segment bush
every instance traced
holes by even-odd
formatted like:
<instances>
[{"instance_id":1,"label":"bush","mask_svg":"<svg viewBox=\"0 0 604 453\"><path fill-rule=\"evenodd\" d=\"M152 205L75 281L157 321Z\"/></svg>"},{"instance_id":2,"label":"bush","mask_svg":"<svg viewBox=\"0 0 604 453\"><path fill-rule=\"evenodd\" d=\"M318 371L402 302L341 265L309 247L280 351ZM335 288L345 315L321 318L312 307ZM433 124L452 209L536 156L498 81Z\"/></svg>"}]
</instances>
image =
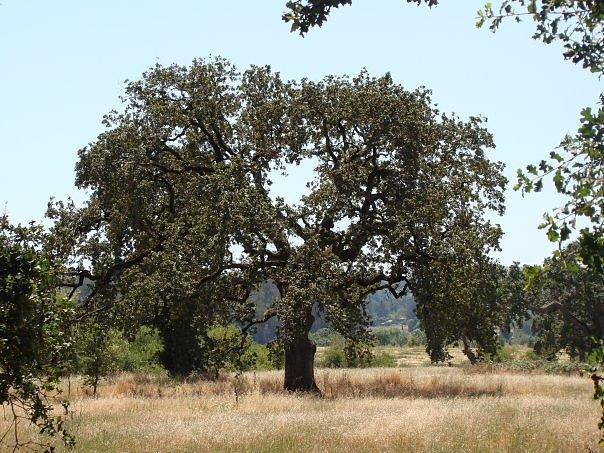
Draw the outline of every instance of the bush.
<instances>
[{"instance_id":1,"label":"bush","mask_svg":"<svg viewBox=\"0 0 604 453\"><path fill-rule=\"evenodd\" d=\"M409 339L409 335L403 331L402 327L375 327L371 329L371 332L375 338L378 345L385 346L404 346L408 343Z\"/></svg>"},{"instance_id":2,"label":"bush","mask_svg":"<svg viewBox=\"0 0 604 453\"><path fill-rule=\"evenodd\" d=\"M118 371L135 372L161 372L165 371L159 363L158 356L163 350L163 345L158 330L145 326L140 327L130 343L124 336L122 332L116 329L106 329L101 325L96 323L88 326L81 326L76 339L76 370L84 375L84 382L93 389L95 395L100 379Z\"/></svg>"},{"instance_id":3,"label":"bush","mask_svg":"<svg viewBox=\"0 0 604 453\"><path fill-rule=\"evenodd\" d=\"M247 352L251 356L253 356L252 360L250 360L252 370L261 371L266 371L271 370L276 368L270 353L269 349L264 345L260 344L256 342L252 342Z\"/></svg>"},{"instance_id":4,"label":"bush","mask_svg":"<svg viewBox=\"0 0 604 453\"><path fill-rule=\"evenodd\" d=\"M503 345L498 347L495 353L487 357L493 362L499 363L503 363L512 361L514 357L513 350L512 346L507 345Z\"/></svg>"},{"instance_id":5,"label":"bush","mask_svg":"<svg viewBox=\"0 0 604 453\"><path fill-rule=\"evenodd\" d=\"M370 359L370 367L383 368L391 368L396 367L396 361L394 357L390 354L386 352L380 352Z\"/></svg>"},{"instance_id":6,"label":"bush","mask_svg":"<svg viewBox=\"0 0 604 453\"><path fill-rule=\"evenodd\" d=\"M326 350L323 358L320 364L324 367L331 368L340 368L345 367L347 362L344 350L344 340L340 337L333 337L329 346Z\"/></svg>"},{"instance_id":7,"label":"bush","mask_svg":"<svg viewBox=\"0 0 604 453\"><path fill-rule=\"evenodd\" d=\"M76 355L76 371L84 374L84 381L85 385L92 387L93 394L96 394L99 381L103 378L118 370L116 351L121 348L115 344L123 339L120 333L112 330L107 331L100 325L95 323L89 326L79 326L75 339Z\"/></svg>"},{"instance_id":8,"label":"bush","mask_svg":"<svg viewBox=\"0 0 604 453\"><path fill-rule=\"evenodd\" d=\"M427 339L426 335L424 331L420 329L416 329L408 338L407 345L412 347L417 346L425 346L427 343Z\"/></svg>"},{"instance_id":9,"label":"bush","mask_svg":"<svg viewBox=\"0 0 604 453\"><path fill-rule=\"evenodd\" d=\"M126 341L119 331L114 331L114 339L110 346L116 349L115 354L117 361L117 367L120 371L153 373L165 371L159 362L158 357L162 353L164 348L159 331L157 329L145 326L139 328L131 342Z\"/></svg>"},{"instance_id":10,"label":"bush","mask_svg":"<svg viewBox=\"0 0 604 453\"><path fill-rule=\"evenodd\" d=\"M241 330L234 325L226 326L215 326L209 329L205 336L200 337L201 349L205 351L207 355L207 370L213 377L217 377L220 371L234 372L232 371L269 370L275 368L269 349L265 346L258 343L254 342L250 336L246 334L242 334Z\"/></svg>"},{"instance_id":11,"label":"bush","mask_svg":"<svg viewBox=\"0 0 604 453\"><path fill-rule=\"evenodd\" d=\"M347 351L345 340L341 337L333 337L330 345L326 350L318 366L329 368L358 368L377 367L384 368L396 366L395 358L390 354L386 352L379 352L375 355L370 354L362 347L356 354L350 352L350 347Z\"/></svg>"}]
</instances>

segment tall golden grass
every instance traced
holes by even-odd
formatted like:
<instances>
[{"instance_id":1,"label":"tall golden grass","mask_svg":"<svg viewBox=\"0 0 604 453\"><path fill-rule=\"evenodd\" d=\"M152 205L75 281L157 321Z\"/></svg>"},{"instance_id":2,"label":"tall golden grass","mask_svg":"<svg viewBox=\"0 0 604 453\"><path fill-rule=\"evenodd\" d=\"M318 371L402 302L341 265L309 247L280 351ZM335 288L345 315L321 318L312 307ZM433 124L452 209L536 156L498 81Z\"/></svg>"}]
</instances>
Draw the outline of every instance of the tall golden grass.
<instances>
[{"instance_id":1,"label":"tall golden grass","mask_svg":"<svg viewBox=\"0 0 604 453\"><path fill-rule=\"evenodd\" d=\"M325 397L286 394L282 389L282 372L246 373L240 376L226 375L215 381L199 379L173 380L163 376L123 374L103 382L96 397L89 395L78 379L71 382L71 410L69 423L77 438L79 452L223 452L230 451L269 452L292 451L317 452L396 451L486 452L497 451L596 451L598 404L590 399L590 379L578 377L469 372L462 367L418 367L395 369L336 370L318 370L315 378Z\"/></svg>"}]
</instances>

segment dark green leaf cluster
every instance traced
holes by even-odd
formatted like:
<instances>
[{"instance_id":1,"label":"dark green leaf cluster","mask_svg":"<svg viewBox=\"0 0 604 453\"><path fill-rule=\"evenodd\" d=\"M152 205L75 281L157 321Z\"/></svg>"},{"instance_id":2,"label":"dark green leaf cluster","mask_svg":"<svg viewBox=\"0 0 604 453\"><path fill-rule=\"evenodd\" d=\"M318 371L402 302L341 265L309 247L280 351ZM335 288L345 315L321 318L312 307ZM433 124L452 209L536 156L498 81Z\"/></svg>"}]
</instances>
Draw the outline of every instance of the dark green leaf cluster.
<instances>
[{"instance_id":1,"label":"dark green leaf cluster","mask_svg":"<svg viewBox=\"0 0 604 453\"><path fill-rule=\"evenodd\" d=\"M527 268L526 273L529 280L528 294L534 315L533 331L537 338L535 350L546 357L554 358L560 350L565 350L570 356L584 360L594 345L590 338L604 339L604 281L600 273L576 262L576 254L580 244L572 243L561 253L545 260L544 265Z\"/></svg>"},{"instance_id":2,"label":"dark green leaf cluster","mask_svg":"<svg viewBox=\"0 0 604 453\"><path fill-rule=\"evenodd\" d=\"M59 403L56 385L66 366L66 361L71 345L69 322L73 314L71 306L57 291L57 266L39 250L43 237L39 227L11 227L6 218L0 218L0 405L7 405L13 416L7 431L0 433L0 447L12 444L14 448L41 448L48 451L54 450L52 438L59 437L67 447L73 445L74 439L66 430L64 418L53 411L53 405ZM52 440L20 438L22 419L38 427L40 434L49 436ZM67 401L62 405L67 408Z\"/></svg>"},{"instance_id":3,"label":"dark green leaf cluster","mask_svg":"<svg viewBox=\"0 0 604 453\"><path fill-rule=\"evenodd\" d=\"M489 28L495 32L506 18L513 18L519 22L525 16L531 17L537 26L533 38L549 44L555 41L561 42L565 48L564 57L576 64L580 64L591 72L601 74L604 70L604 4L598 0L504 0L498 10L494 11L490 2L486 4L484 8L478 12L479 18L477 26L482 27L486 21L490 22ZM515 5L520 6L520 10L515 10Z\"/></svg>"},{"instance_id":4,"label":"dark green leaf cluster","mask_svg":"<svg viewBox=\"0 0 604 453\"><path fill-rule=\"evenodd\" d=\"M352 0L291 0L286 3L287 11L283 14L282 19L286 22L291 22L291 32L298 31L302 36L308 32L310 28L317 26L321 26L326 20L332 8L337 8L341 6L352 4ZM438 4L438 0L407 0L408 3L415 3L419 5L423 2L429 5L430 7Z\"/></svg>"}]
</instances>

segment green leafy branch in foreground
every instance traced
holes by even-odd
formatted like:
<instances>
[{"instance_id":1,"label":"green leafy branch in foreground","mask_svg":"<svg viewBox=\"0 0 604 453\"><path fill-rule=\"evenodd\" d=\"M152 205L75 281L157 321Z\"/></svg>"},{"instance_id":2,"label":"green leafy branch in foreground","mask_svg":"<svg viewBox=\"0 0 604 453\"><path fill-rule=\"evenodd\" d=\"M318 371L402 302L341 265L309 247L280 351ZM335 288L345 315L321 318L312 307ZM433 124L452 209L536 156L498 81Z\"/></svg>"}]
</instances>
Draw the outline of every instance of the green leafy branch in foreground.
<instances>
[{"instance_id":1,"label":"green leafy branch in foreground","mask_svg":"<svg viewBox=\"0 0 604 453\"><path fill-rule=\"evenodd\" d=\"M69 302L57 292L57 277L58 267L40 251L43 235L41 227L12 227L5 217L0 217L0 404L9 408L11 416L8 427L0 433L0 448L11 446L13 451L20 449L54 451L53 438L59 438L68 447L74 446L74 439L66 429L64 417L53 412L55 404L60 402L65 413L69 404L59 399L60 391L57 387L71 344L70 332L68 320L72 318L73 312ZM22 439L21 422L37 427L41 438Z\"/></svg>"},{"instance_id":2,"label":"green leafy branch in foreground","mask_svg":"<svg viewBox=\"0 0 604 453\"><path fill-rule=\"evenodd\" d=\"M581 116L581 126L574 137L566 136L557 150L551 152L549 160L542 160L538 166L528 165L525 171L518 169L518 182L514 189L521 189L523 193L533 191L538 192L542 190L544 178L551 177L557 191L567 197L566 202L551 214L545 213L543 222L538 228L547 229L547 235L550 241L561 243L569 239L572 231L577 228L577 220L581 218L592 226L580 228L579 249L579 256L584 264L600 273L603 269L604 258L604 108L600 107L595 113L589 107L583 110ZM603 95L600 102L604 102Z\"/></svg>"},{"instance_id":3,"label":"green leafy branch in foreground","mask_svg":"<svg viewBox=\"0 0 604 453\"><path fill-rule=\"evenodd\" d=\"M287 10L283 13L282 18L286 23L291 22L291 32L298 32L302 37L308 32L310 28L317 26L321 27L323 23L327 20L332 8L334 9L343 6L352 4L352 0L291 0L286 3ZM427 4L431 7L438 5L438 0L405 0L409 3L415 3L419 5L423 2Z\"/></svg>"},{"instance_id":4,"label":"green leafy branch in foreground","mask_svg":"<svg viewBox=\"0 0 604 453\"><path fill-rule=\"evenodd\" d=\"M504 0L496 12L493 8L491 2L487 2L483 8L477 12L478 18L476 25L479 29L488 21L490 30L495 32L504 20L511 19L520 22L523 17L530 17L536 23L536 29L532 37L549 45L555 41L561 42L564 48L564 57L576 64L580 64L594 73L602 73L604 66L604 44L603 37L604 3L599 0ZM514 6L521 6L520 11Z\"/></svg>"},{"instance_id":5,"label":"green leafy branch in foreground","mask_svg":"<svg viewBox=\"0 0 604 453\"><path fill-rule=\"evenodd\" d=\"M590 371L592 372L591 376L594 386L594 394L593 398L596 400L600 399L600 404L602 408L602 415L598 424L598 428L602 431L604 428L604 376L602 376L602 367L604 364L604 340L597 341L594 337L593 341L597 345L592 350L588 357L588 361L591 365ZM604 435L602 435L598 443L600 447L604 447Z\"/></svg>"},{"instance_id":6,"label":"green leafy branch in foreground","mask_svg":"<svg viewBox=\"0 0 604 453\"><path fill-rule=\"evenodd\" d=\"M566 136L557 149L551 152L548 160L542 160L538 166L528 165L525 171L519 169L517 188L524 192L541 191L545 177L551 177L557 191L567 197L567 201L551 214L545 214L540 229L546 229L549 241L561 243L569 239L572 231L577 229L577 220L581 219L587 222L590 226L580 228L580 247L578 256L585 265L599 272L603 270L604 256L604 95L600 94L599 107L596 111L589 107L582 109L579 128L576 136ZM532 18L537 27L532 37L547 44L560 42L564 48L563 57L601 77L604 73L604 3L596 0L504 0L496 13L489 1L478 13L477 27L482 27L486 22L494 33L505 19L512 18L519 22L524 16Z\"/></svg>"}]
</instances>

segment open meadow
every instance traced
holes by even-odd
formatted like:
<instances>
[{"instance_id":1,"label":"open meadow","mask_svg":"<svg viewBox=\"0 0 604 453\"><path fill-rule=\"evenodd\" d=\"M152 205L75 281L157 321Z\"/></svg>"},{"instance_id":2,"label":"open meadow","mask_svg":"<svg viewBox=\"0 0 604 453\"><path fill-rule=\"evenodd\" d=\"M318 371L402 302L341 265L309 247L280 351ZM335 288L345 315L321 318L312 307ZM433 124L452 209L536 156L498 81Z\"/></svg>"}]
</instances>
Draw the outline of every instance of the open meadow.
<instances>
[{"instance_id":1,"label":"open meadow","mask_svg":"<svg viewBox=\"0 0 604 453\"><path fill-rule=\"evenodd\" d=\"M323 392L323 397L288 394L282 390L283 371L249 372L240 376L226 375L215 381L193 378L177 381L164 376L137 374L121 374L102 382L96 397L82 386L80 379L72 379L65 391L70 393L70 427L77 440L76 452L276 452L287 451L320 452L394 451L487 452L519 451L547 452L597 451L599 404L591 399L592 385L588 376L512 372L483 366L471 367L455 359L452 366L428 366L421 364L419 350L407 348L398 355L398 368L366 369L317 369L316 382Z\"/></svg>"}]
</instances>

